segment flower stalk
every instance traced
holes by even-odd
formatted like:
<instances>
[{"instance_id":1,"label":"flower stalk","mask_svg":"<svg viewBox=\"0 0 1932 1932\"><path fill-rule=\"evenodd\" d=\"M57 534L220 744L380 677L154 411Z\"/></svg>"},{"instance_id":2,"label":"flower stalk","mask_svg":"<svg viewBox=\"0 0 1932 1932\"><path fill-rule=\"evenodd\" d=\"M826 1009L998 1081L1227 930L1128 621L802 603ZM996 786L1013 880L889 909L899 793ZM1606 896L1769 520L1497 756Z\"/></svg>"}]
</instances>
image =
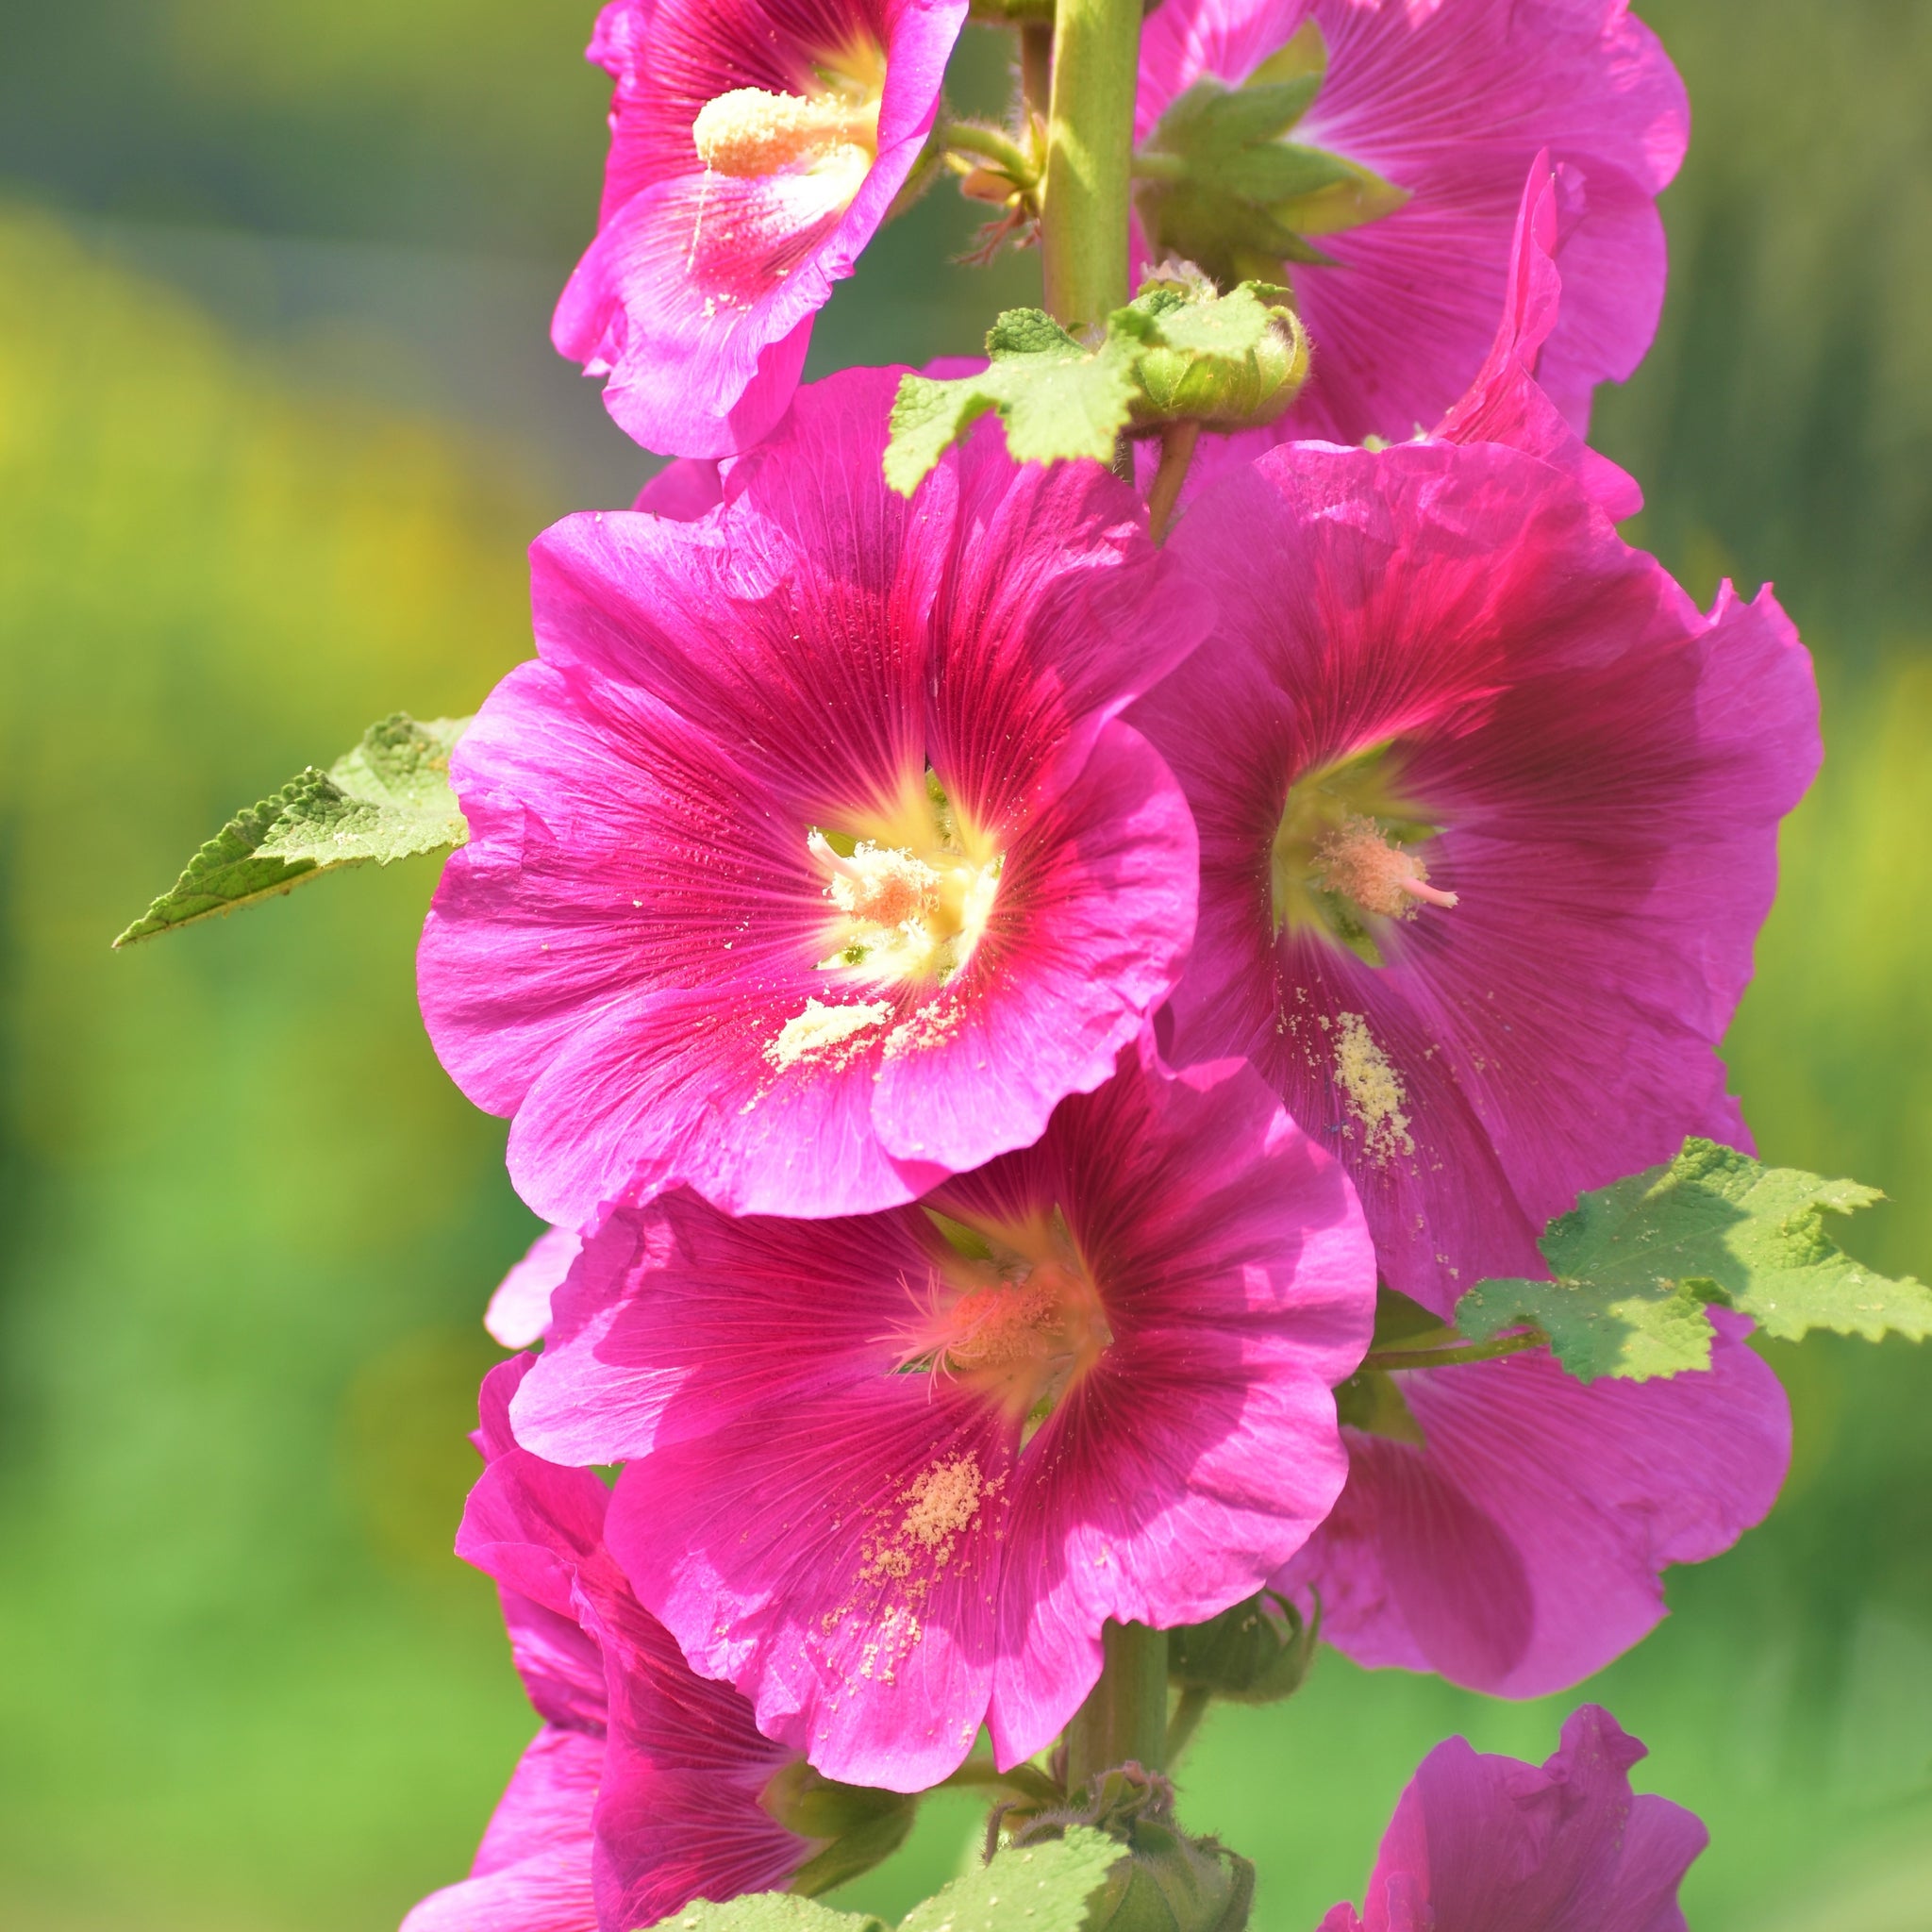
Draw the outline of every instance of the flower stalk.
<instances>
[{"instance_id":1,"label":"flower stalk","mask_svg":"<svg viewBox=\"0 0 1932 1932\"><path fill-rule=\"evenodd\" d=\"M1158 1771L1165 1757L1168 1724L1167 1634L1137 1624L1107 1624L1103 1637L1105 1661L1100 1678L1066 1729L1068 1790L1077 1793L1095 1776L1123 1763L1137 1762L1148 1771Z\"/></svg>"},{"instance_id":2,"label":"flower stalk","mask_svg":"<svg viewBox=\"0 0 1932 1932\"><path fill-rule=\"evenodd\" d=\"M1128 240L1133 125L1141 23L1140 0L1059 0L1055 25L1041 247L1046 308L1062 325L1074 330L1099 323L1129 298Z\"/></svg>"}]
</instances>

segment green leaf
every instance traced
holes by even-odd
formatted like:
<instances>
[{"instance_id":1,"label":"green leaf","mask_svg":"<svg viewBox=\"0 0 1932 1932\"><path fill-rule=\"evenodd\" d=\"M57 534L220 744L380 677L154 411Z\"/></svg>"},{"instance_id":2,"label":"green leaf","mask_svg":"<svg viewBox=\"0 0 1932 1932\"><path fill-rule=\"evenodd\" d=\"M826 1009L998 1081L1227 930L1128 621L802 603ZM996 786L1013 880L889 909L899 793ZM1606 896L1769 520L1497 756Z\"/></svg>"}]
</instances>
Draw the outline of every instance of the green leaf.
<instances>
[{"instance_id":1,"label":"green leaf","mask_svg":"<svg viewBox=\"0 0 1932 1932\"><path fill-rule=\"evenodd\" d=\"M901 1924L900 1932L1082 1932L1089 1907L1116 1865L1128 1855L1124 1846L1106 1834L1084 1826L1071 1825L1062 1839L1000 1851L991 1862L956 1880L913 1909Z\"/></svg>"},{"instance_id":2,"label":"green leaf","mask_svg":"<svg viewBox=\"0 0 1932 1932\"><path fill-rule=\"evenodd\" d=\"M888 1932L882 1921L874 1917L838 1911L792 1892L768 1892L742 1896L722 1903L695 1901L673 1917L658 1922L657 1932Z\"/></svg>"},{"instance_id":3,"label":"green leaf","mask_svg":"<svg viewBox=\"0 0 1932 1932\"><path fill-rule=\"evenodd\" d=\"M1225 428L1271 420L1286 408L1307 375L1307 337L1284 303L1288 291L1271 284L1245 283L1224 296L1198 278L1151 280L1131 303L1110 315L1098 343L1085 347L1040 309L1010 310L1000 316L987 338L988 369L949 381L908 375L895 396L884 469L890 486L906 496L979 418L995 410L1005 422L1009 451L1018 461L1110 460L1121 432L1188 419Z\"/></svg>"},{"instance_id":4,"label":"green leaf","mask_svg":"<svg viewBox=\"0 0 1932 1932\"><path fill-rule=\"evenodd\" d=\"M1583 1197L1576 1209L1552 1222L1540 1245L1557 1279L1484 1281L1460 1301L1455 1317L1460 1333L1478 1341L1527 1322L1541 1329L1566 1369L1587 1382L1604 1375L1639 1379L1708 1366L1711 1336L1707 1307L1720 1304L1748 1315L1770 1336L1791 1341L1818 1328L1874 1340L1890 1333L1920 1340L1932 1333L1932 1291L1914 1279L1890 1280L1847 1257L1828 1233L1825 1214L1845 1214L1882 1198L1874 1189L1788 1169L1773 1169L1707 1140L1690 1139L1674 1161Z\"/></svg>"},{"instance_id":5,"label":"green leaf","mask_svg":"<svg viewBox=\"0 0 1932 1932\"><path fill-rule=\"evenodd\" d=\"M308 767L274 794L236 814L191 860L177 881L113 942L116 948L275 895L331 871L441 852L463 842L468 831L447 778L449 756L469 720L436 720L424 724L399 713L370 727L359 743L325 773Z\"/></svg>"},{"instance_id":6,"label":"green leaf","mask_svg":"<svg viewBox=\"0 0 1932 1932\"><path fill-rule=\"evenodd\" d=\"M1109 335L1095 349L1085 348L1040 310L1013 310L1002 315L987 338L988 368L978 375L945 381L909 375L903 379L893 406L884 468L889 486L908 496L952 443L988 412L997 411L1006 424L1008 445L1016 459L1048 462L1067 458L1111 459L1116 438L1127 423L1134 392L1131 349Z\"/></svg>"}]
</instances>

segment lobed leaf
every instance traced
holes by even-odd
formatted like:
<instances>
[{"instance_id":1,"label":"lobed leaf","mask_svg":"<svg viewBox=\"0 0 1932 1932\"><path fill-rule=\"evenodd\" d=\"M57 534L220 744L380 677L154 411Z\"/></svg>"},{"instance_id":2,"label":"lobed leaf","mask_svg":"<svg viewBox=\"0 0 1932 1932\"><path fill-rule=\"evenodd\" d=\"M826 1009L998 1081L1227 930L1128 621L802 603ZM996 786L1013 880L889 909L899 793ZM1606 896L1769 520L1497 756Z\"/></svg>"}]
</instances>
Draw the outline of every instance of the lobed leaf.
<instances>
[{"instance_id":1,"label":"lobed leaf","mask_svg":"<svg viewBox=\"0 0 1932 1932\"><path fill-rule=\"evenodd\" d=\"M901 1924L900 1932L1083 1932L1090 1906L1117 1864L1127 1855L1125 1846L1107 1834L1085 1826L1070 1825L1060 1840L1001 1850L991 1862L957 1879L911 1911Z\"/></svg>"},{"instance_id":2,"label":"lobed leaf","mask_svg":"<svg viewBox=\"0 0 1932 1932\"><path fill-rule=\"evenodd\" d=\"M1843 1215L1882 1198L1875 1189L1788 1169L1771 1169L1735 1150L1693 1137L1672 1162L1584 1196L1574 1210L1552 1222L1540 1244L1556 1279L1482 1282L1458 1303L1456 1326L1470 1340L1483 1341L1527 1323L1542 1330L1564 1368L1587 1382L1604 1375L1636 1379L1707 1367L1711 1341L1708 1306L1723 1305L1750 1316L1766 1335L1792 1341L1819 1328L1872 1340L1892 1333L1919 1340L1932 1333L1932 1292L1916 1280L1883 1278L1844 1254L1827 1229L1826 1213Z\"/></svg>"},{"instance_id":3,"label":"lobed leaf","mask_svg":"<svg viewBox=\"0 0 1932 1932\"><path fill-rule=\"evenodd\" d=\"M745 1895L722 1903L697 1900L671 1918L658 1922L658 1932L888 1932L882 1921L874 1917L838 1911L793 1892L770 1892Z\"/></svg>"},{"instance_id":4,"label":"lobed leaf","mask_svg":"<svg viewBox=\"0 0 1932 1932\"><path fill-rule=\"evenodd\" d=\"M176 882L112 942L118 948L276 895L332 871L442 852L463 842L468 831L448 780L448 758L469 720L417 722L400 712L370 727L358 744L325 773L310 766L267 798L239 812L193 856Z\"/></svg>"}]
</instances>

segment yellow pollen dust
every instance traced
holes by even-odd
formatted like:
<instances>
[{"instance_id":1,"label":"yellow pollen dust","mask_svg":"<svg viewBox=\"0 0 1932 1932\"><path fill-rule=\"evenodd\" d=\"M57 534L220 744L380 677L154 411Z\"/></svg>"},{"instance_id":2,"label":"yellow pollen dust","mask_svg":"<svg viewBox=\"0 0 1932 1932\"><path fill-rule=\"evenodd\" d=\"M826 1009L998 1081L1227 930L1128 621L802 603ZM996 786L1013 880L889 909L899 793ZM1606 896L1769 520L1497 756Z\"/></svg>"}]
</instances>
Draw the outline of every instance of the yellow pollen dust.
<instances>
[{"instance_id":1,"label":"yellow pollen dust","mask_svg":"<svg viewBox=\"0 0 1932 1932\"><path fill-rule=\"evenodd\" d=\"M805 1060L824 1058L849 1045L858 1036L891 1020L892 1009L889 1003L882 1001L835 1007L808 998L803 1010L787 1021L776 1037L763 1048L763 1058L783 1072Z\"/></svg>"},{"instance_id":2,"label":"yellow pollen dust","mask_svg":"<svg viewBox=\"0 0 1932 1932\"><path fill-rule=\"evenodd\" d=\"M1381 1166L1397 1157L1415 1153L1402 1084L1387 1056L1371 1034L1364 1014L1345 1012L1339 1015L1335 1073L1363 1135L1364 1152Z\"/></svg>"},{"instance_id":3,"label":"yellow pollen dust","mask_svg":"<svg viewBox=\"0 0 1932 1932\"><path fill-rule=\"evenodd\" d=\"M755 178L848 158L857 149L869 160L876 152L879 102L876 93L857 98L841 92L810 97L741 87L712 99L699 112L691 129L695 149L708 170L729 177Z\"/></svg>"},{"instance_id":4,"label":"yellow pollen dust","mask_svg":"<svg viewBox=\"0 0 1932 1932\"><path fill-rule=\"evenodd\" d=\"M1444 908L1456 907L1458 895L1427 885L1427 869L1417 856L1390 841L1372 818L1351 812L1315 842L1313 855L1324 888L1345 896L1366 911L1388 917L1413 917L1423 902Z\"/></svg>"},{"instance_id":5,"label":"yellow pollen dust","mask_svg":"<svg viewBox=\"0 0 1932 1932\"><path fill-rule=\"evenodd\" d=\"M858 839L843 852L820 829L809 832L807 850L824 878L824 891L833 916L817 966L822 971L852 970L871 984L945 984L968 963L985 932L997 896L1002 858L991 847L962 835L942 794L929 784L924 795L909 799L876 837Z\"/></svg>"}]
</instances>

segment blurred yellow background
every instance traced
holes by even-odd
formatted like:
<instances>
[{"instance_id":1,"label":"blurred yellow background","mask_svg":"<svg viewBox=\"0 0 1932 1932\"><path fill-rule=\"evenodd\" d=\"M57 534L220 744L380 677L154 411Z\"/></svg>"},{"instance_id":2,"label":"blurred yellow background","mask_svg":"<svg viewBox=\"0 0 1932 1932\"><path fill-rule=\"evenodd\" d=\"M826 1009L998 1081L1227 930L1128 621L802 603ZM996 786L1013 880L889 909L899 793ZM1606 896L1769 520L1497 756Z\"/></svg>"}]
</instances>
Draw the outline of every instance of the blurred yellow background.
<instances>
[{"instance_id":1,"label":"blurred yellow background","mask_svg":"<svg viewBox=\"0 0 1932 1932\"><path fill-rule=\"evenodd\" d=\"M447 1554L465 1487L484 1296L534 1230L501 1176L502 1127L472 1112L440 1074L415 1019L410 955L432 868L360 874L121 957L106 943L227 813L391 710L465 712L528 646L522 547L555 514L628 500L646 467L545 341L546 310L594 211L606 86L580 59L589 0L3 0L0 14L0 1921L27 1932L375 1932L462 1868L532 1720L508 1663L490 1588ZM1831 756L1787 837L1785 885L1730 1058L1766 1153L1890 1191L1854 1245L1890 1271L1931 1267L1932 361L1931 10L1912 0L1654 0L1695 104L1692 158L1666 202L1675 271L1658 349L1626 391L1601 399L1597 436L1650 492L1638 533L1698 591L1774 578L1821 659ZM1923 1932L1932 1919L1932 1365L1914 1349L1824 1342L1773 1352L1796 1403L1798 1462L1774 1521L1724 1559L1671 1579L1677 1617L1590 1688L1653 1748L1640 1779L1702 1810L1715 1836L1686 1893L1697 1932ZM1185 1772L1189 1814L1261 1862L1260 1932L1301 1932L1361 1881L1396 1790L1441 1734L1541 1758L1570 1699L1512 1707L1328 1657L1294 1704L1213 1717ZM941 193L884 237L822 323L815 368L972 349L993 309L1035 286L1030 259L984 275L932 264L965 244L976 215ZM854 1899L898 1909L958 1860L975 1818L951 1799ZM974 29L963 90L996 86L999 48Z\"/></svg>"}]
</instances>

